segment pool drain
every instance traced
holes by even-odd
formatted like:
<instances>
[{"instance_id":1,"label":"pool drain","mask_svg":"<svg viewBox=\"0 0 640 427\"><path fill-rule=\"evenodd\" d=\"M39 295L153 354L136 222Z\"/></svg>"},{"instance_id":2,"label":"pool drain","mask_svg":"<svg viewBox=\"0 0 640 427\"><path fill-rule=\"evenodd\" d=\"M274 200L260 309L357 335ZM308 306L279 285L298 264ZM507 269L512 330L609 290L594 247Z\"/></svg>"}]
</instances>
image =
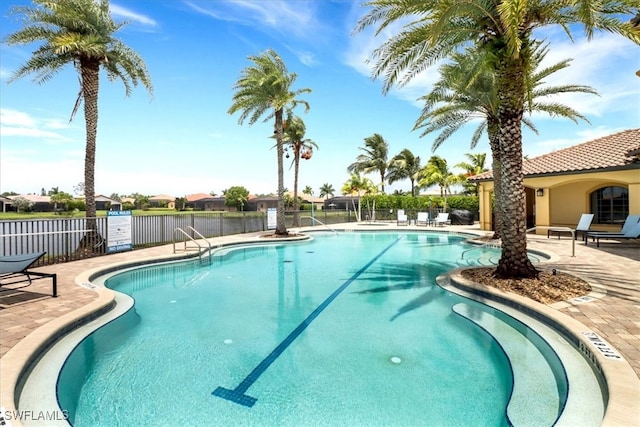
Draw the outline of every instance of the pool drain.
<instances>
[{"instance_id":1,"label":"pool drain","mask_svg":"<svg viewBox=\"0 0 640 427\"><path fill-rule=\"evenodd\" d=\"M225 345L229 345L233 343L233 340L231 339L226 339L223 341Z\"/></svg>"},{"instance_id":2,"label":"pool drain","mask_svg":"<svg viewBox=\"0 0 640 427\"><path fill-rule=\"evenodd\" d=\"M400 357L394 356L390 358L390 361L395 364L400 364L402 361Z\"/></svg>"}]
</instances>

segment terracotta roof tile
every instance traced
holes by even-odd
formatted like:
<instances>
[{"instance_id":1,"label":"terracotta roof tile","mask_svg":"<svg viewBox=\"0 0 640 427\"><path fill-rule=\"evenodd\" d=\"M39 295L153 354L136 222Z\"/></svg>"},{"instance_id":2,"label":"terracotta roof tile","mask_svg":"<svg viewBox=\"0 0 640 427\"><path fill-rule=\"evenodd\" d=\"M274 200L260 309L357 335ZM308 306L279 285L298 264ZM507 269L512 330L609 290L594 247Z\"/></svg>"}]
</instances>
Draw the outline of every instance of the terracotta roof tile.
<instances>
[{"instance_id":1,"label":"terracotta roof tile","mask_svg":"<svg viewBox=\"0 0 640 427\"><path fill-rule=\"evenodd\" d=\"M185 197L187 201L191 202L206 199L212 199L216 197L209 195L211 194L200 193L196 193L198 194L192 194Z\"/></svg>"},{"instance_id":2,"label":"terracotta roof tile","mask_svg":"<svg viewBox=\"0 0 640 427\"><path fill-rule=\"evenodd\" d=\"M626 166L632 163L640 163L638 153L640 149L640 129L630 129L563 149L523 161L523 171L525 176L536 175L569 173L573 172L592 171ZM473 180L479 180L492 179L492 172L486 172L470 178Z\"/></svg>"}]
</instances>

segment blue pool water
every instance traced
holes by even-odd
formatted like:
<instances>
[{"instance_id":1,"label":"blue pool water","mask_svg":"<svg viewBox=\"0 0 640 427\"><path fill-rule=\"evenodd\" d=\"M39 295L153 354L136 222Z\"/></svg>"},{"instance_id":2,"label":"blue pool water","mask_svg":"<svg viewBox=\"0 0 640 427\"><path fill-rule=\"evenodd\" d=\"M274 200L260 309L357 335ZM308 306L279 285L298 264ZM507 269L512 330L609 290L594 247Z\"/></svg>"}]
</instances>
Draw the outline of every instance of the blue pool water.
<instances>
[{"instance_id":1,"label":"blue pool water","mask_svg":"<svg viewBox=\"0 0 640 427\"><path fill-rule=\"evenodd\" d=\"M57 385L58 401L76 426L219 425L364 425L405 426L412 425L507 426L506 410L513 390L513 372L503 349L487 332L451 309L462 302L479 309L481 305L445 291L435 284L436 276L461 265L486 264L499 258L498 249L473 249L459 236L434 233L353 232L340 234L314 233L314 239L306 242L220 249L209 263L194 261L139 268L109 277L105 286L134 297L135 308L90 335L71 353L62 370ZM559 384L557 396L550 396L549 417L553 418L562 407L564 385ZM552 369L541 365L540 372Z\"/></svg>"}]
</instances>

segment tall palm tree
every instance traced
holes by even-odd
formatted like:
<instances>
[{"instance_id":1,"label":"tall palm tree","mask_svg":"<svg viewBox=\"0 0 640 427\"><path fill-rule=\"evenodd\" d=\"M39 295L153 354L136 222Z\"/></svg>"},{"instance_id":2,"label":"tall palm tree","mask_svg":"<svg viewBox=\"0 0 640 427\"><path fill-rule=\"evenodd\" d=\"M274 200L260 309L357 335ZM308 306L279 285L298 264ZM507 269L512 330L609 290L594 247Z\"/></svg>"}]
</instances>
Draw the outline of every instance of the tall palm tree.
<instances>
[{"instance_id":1,"label":"tall palm tree","mask_svg":"<svg viewBox=\"0 0 640 427\"><path fill-rule=\"evenodd\" d=\"M376 35L394 23L401 22L404 30L387 40L372 53L373 77L384 76L383 91L387 92L393 85L403 86L426 68L471 44L475 44L488 53L490 67L496 76L498 133L501 167L501 190L506 202L502 204L502 254L495 273L499 277L537 277L538 273L527 256L526 243L526 214L522 164L522 138L521 129L526 99L526 77L534 48L533 31L543 26L558 24L570 36L574 24L583 24L587 37L591 38L596 30L603 30L623 35L640 45L640 31L629 22L621 21L619 16L635 14L634 2L611 0L596 3L585 0L570 2L535 0L504 0L492 2L472 0L462 3L452 0L431 1L415 0L372 0L364 4L371 8L356 26L356 32L377 24Z\"/></svg>"},{"instance_id":2,"label":"tall palm tree","mask_svg":"<svg viewBox=\"0 0 640 427\"><path fill-rule=\"evenodd\" d=\"M466 179L471 176L477 175L487 171L485 167L486 159L486 153L464 153L468 160L468 162L460 162L453 166L465 170L465 172L462 176L463 180L462 184L468 188L470 187L475 194L478 195L478 184L469 184Z\"/></svg>"},{"instance_id":3,"label":"tall palm tree","mask_svg":"<svg viewBox=\"0 0 640 427\"><path fill-rule=\"evenodd\" d=\"M493 159L492 168L494 179L495 207L496 214L494 220L495 239L501 239L502 220L501 161L499 157L499 136L498 99L495 82L495 75L488 65L486 52L478 49L466 49L464 53L454 53L451 57L452 61L440 67L440 79L429 94L420 98L426 103L413 129L423 129L421 137L431 132L441 131L435 140L432 147L434 151L455 132L472 120L481 119L472 137L471 148L475 147L482 135L486 130ZM555 72L569 66L571 60L567 59L546 68L538 69L548 52L548 46L538 43L535 47L530 64L532 71L527 73L527 103L528 113L544 112L553 117L557 116L568 118L575 122L579 119L589 122L585 117L570 107L554 102L546 102L545 98L550 95L573 92L597 94L593 88L581 85L571 85L549 86L545 85L545 79ZM523 124L537 133L534 123L527 117L523 117Z\"/></svg>"},{"instance_id":4,"label":"tall palm tree","mask_svg":"<svg viewBox=\"0 0 640 427\"><path fill-rule=\"evenodd\" d=\"M356 161L348 166L348 172L353 173L359 173L364 172L365 174L377 171L380 176L381 190L384 194L384 186L386 173L388 166L388 144L380 134L376 133L364 139L364 147L358 148L365 153L357 156Z\"/></svg>"},{"instance_id":5,"label":"tall palm tree","mask_svg":"<svg viewBox=\"0 0 640 427\"><path fill-rule=\"evenodd\" d=\"M281 57L273 50L269 49L259 55L248 58L253 64L243 70L239 79L234 86L233 104L228 111L230 115L242 110L238 123L242 124L246 119L251 126L261 117L266 114L265 122L273 118L276 138L278 173L278 202L276 218L276 235L288 235L285 221L284 188L284 168L283 164L284 142L283 118L285 111L292 111L297 105L302 104L305 108L306 113L309 109L309 104L305 101L298 98L299 94L312 92L307 88L292 90L292 86L297 78L297 74L288 72L287 68Z\"/></svg>"},{"instance_id":6,"label":"tall palm tree","mask_svg":"<svg viewBox=\"0 0 640 427\"><path fill-rule=\"evenodd\" d=\"M421 172L422 178L419 183L420 186L429 187L427 186L438 185L440 188L440 194L444 199L444 207L446 210L447 200L447 194L450 194L450 186L459 182L459 178L449 170L446 159L434 155L429 160L427 164Z\"/></svg>"},{"instance_id":7,"label":"tall palm tree","mask_svg":"<svg viewBox=\"0 0 640 427\"><path fill-rule=\"evenodd\" d=\"M95 165L98 112L99 74L101 69L105 70L109 80L120 80L124 83L126 97L132 93L132 87L142 83L151 95L153 90L149 74L142 58L113 35L126 24L114 22L110 16L108 0L58 0L54 2L47 0L33 0L34 6L13 7L13 12L24 16L24 24L23 28L7 37L5 41L9 44L30 44L36 42L43 42L41 46L34 51L32 57L12 75L10 82L30 74L35 74L34 81L39 84L47 82L65 66L71 63L79 73L81 87L71 117L73 118L80 105L84 100L84 114L86 133L85 164L84 169L84 191L88 234L84 246L92 248L97 235L95 192Z\"/></svg>"},{"instance_id":8,"label":"tall palm tree","mask_svg":"<svg viewBox=\"0 0 640 427\"><path fill-rule=\"evenodd\" d=\"M325 197L325 199L328 199L331 195L331 197L335 194L335 190L333 186L332 185L328 183L324 183L320 188L320 197Z\"/></svg>"},{"instance_id":9,"label":"tall palm tree","mask_svg":"<svg viewBox=\"0 0 640 427\"><path fill-rule=\"evenodd\" d=\"M298 189L300 158L310 159L314 148L317 148L317 144L310 139L305 138L306 126L301 118L290 113L285 122L285 127L283 141L293 153L292 167L294 165L294 187L293 198L294 222L296 226L300 227Z\"/></svg>"},{"instance_id":10,"label":"tall palm tree","mask_svg":"<svg viewBox=\"0 0 640 427\"><path fill-rule=\"evenodd\" d=\"M389 164L386 179L389 184L405 179L409 179L411 184L411 193L412 197L415 197L416 188L415 183L420 180L420 173L422 169L420 156L415 156L409 149L404 149L392 158Z\"/></svg>"}]
</instances>

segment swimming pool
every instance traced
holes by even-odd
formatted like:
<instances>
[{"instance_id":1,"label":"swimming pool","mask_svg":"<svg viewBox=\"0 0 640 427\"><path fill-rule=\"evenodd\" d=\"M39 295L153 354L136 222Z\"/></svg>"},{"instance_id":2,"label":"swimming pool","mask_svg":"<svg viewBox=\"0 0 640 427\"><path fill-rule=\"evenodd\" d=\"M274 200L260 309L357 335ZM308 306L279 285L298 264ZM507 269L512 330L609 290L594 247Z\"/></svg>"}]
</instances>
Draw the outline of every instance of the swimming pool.
<instances>
[{"instance_id":1,"label":"swimming pool","mask_svg":"<svg viewBox=\"0 0 640 427\"><path fill-rule=\"evenodd\" d=\"M413 232L356 232L336 234L315 232L313 241L291 244L224 248L215 252L210 264L194 261L139 268L108 277L106 286L135 298L135 307L82 341L66 360L57 383L58 401L75 425L464 425L507 425L510 421L523 426L528 419L538 425L553 425L570 401L570 378L557 353L557 336L541 336L501 311L442 290L434 281L438 275L461 265L484 264L497 258L497 249L470 247L463 237L439 233ZM581 383L581 387L598 388L597 379ZM584 360L585 371L573 376L594 375ZM527 408L518 405L525 396Z\"/></svg>"}]
</instances>

